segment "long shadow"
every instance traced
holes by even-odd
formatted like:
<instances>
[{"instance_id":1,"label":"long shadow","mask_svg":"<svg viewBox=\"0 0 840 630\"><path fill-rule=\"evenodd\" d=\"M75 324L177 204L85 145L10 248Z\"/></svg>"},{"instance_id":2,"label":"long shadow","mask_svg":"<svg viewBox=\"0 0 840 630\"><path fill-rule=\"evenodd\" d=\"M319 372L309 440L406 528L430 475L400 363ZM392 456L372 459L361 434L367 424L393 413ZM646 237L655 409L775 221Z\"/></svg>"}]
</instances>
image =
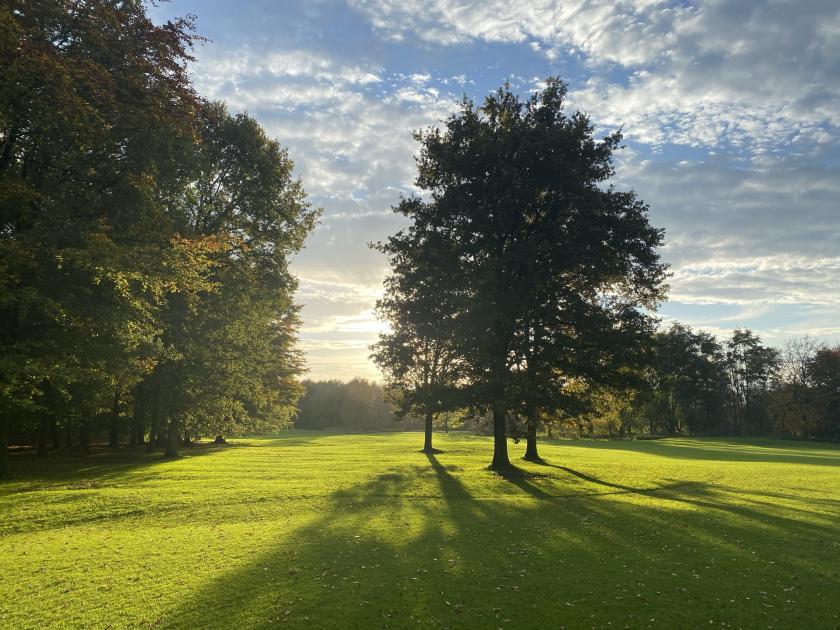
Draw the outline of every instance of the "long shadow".
<instances>
[{"instance_id":1,"label":"long shadow","mask_svg":"<svg viewBox=\"0 0 840 630\"><path fill-rule=\"evenodd\" d=\"M232 502L213 510L212 526L199 529L208 539L202 553L182 553L171 576L149 575L139 595L152 603L149 620L123 616L104 593L88 593L92 604L108 600L116 626L159 625L176 628L262 628L277 624L292 628L349 627L605 627L619 620L633 628L654 625L652 618L675 628L725 623L736 626L835 627L833 596L840 584L836 568L840 563L838 502L826 496L813 501L778 491L746 492L710 483L669 482L653 488L633 488L566 467L548 466L559 474L502 478L482 469L464 469L459 455L413 455L409 461L389 467L373 460L363 474L373 476L325 494L302 497L285 496L255 505L226 493L216 498ZM164 541L173 516L161 519L160 538ZM63 622L71 626L80 620L68 616ZM258 463L271 466L269 453ZM176 517L188 524L188 511ZM189 580L177 573L189 567Z\"/></svg>"},{"instance_id":2,"label":"long shadow","mask_svg":"<svg viewBox=\"0 0 840 630\"><path fill-rule=\"evenodd\" d=\"M740 490L705 481L688 481L660 484L647 488L637 488L607 481L565 466L556 465L543 461L543 465L561 470L587 482L633 494L656 494L663 499L691 504L703 508L727 511L747 517L755 517L764 516L760 511L751 509L750 505L768 509L765 521L779 521L777 513L781 510L804 515L812 515L814 511L788 505L782 506L772 499L782 499L788 501L802 501L801 497L785 493L752 490L748 491ZM815 498L809 498L807 503L830 509L840 514L840 500ZM736 496L737 500L731 504L717 500L710 500L710 492L714 492L719 499L721 495L727 494ZM673 490L684 490L692 488L691 494L682 493L674 495ZM754 498L759 497L771 499L765 502Z\"/></svg>"},{"instance_id":3,"label":"long shadow","mask_svg":"<svg viewBox=\"0 0 840 630\"><path fill-rule=\"evenodd\" d=\"M90 454L57 452L44 459L27 454L15 466L15 476L0 487L0 535L58 530L68 527L119 523L126 520L152 517L158 521L181 521L201 509L200 497L188 492L177 500L164 504L148 500L144 495L147 489L162 483L171 489L192 483L197 460L250 448L258 451L267 446L276 448L305 447L328 436L321 434L305 435L293 434L288 436L222 445L205 444L183 448L179 457L172 459L163 458L160 452L147 452L144 448L96 451ZM245 514L265 508L260 497L240 498L237 507L220 503L215 508L218 517L236 518L235 509ZM107 496L107 500L93 501L98 496ZM204 502L210 499L205 492Z\"/></svg>"},{"instance_id":4,"label":"long shadow","mask_svg":"<svg viewBox=\"0 0 840 630\"><path fill-rule=\"evenodd\" d=\"M43 489L50 482L69 484L80 481L93 480L103 481L118 477L135 469L170 463L174 461L218 453L234 447L230 445L214 445L208 444L182 448L177 458L165 458L160 450L148 451L145 447L131 448L123 448L115 451L102 449L86 454L79 451L51 451L46 458L38 458L34 452L25 452L15 453L9 456L11 476L0 483L0 497L5 491L20 492Z\"/></svg>"},{"instance_id":5,"label":"long shadow","mask_svg":"<svg viewBox=\"0 0 840 630\"><path fill-rule=\"evenodd\" d=\"M543 465L558 469L587 482L633 494L647 494L680 488L705 484L706 482L695 481L677 482L670 484L662 484L646 488L638 488L607 481L594 476L573 469L569 467L552 464L544 461Z\"/></svg>"},{"instance_id":6,"label":"long shadow","mask_svg":"<svg viewBox=\"0 0 840 630\"><path fill-rule=\"evenodd\" d=\"M458 498L470 498L471 495L464 484L459 481L443 466L434 454L424 453L432 469L435 473L440 487L442 497L447 499Z\"/></svg>"},{"instance_id":7,"label":"long shadow","mask_svg":"<svg viewBox=\"0 0 840 630\"><path fill-rule=\"evenodd\" d=\"M564 498L534 490L527 477L511 480L518 494L475 497L465 482L466 472L434 455L426 455L427 465L411 464L388 469L368 481L336 490L294 531L277 530L275 539L265 539L249 560L210 580L160 620L163 627L268 627L269 622L289 627L558 627L604 627L619 620L631 626L648 626L650 619L663 619L673 627L692 627L711 620L739 625L832 626L831 613L818 589L798 589L796 580L805 570L825 576L829 590L838 584L835 575L840 550L808 545L809 535L821 540L837 539L840 524L829 520L807 523L789 513L751 506L729 506L726 489L707 484L685 488L663 486L650 491L612 483L564 469L581 480L622 492ZM632 495L659 491L667 501L655 503ZM779 553L783 539L805 546Z\"/></svg>"},{"instance_id":8,"label":"long shadow","mask_svg":"<svg viewBox=\"0 0 840 630\"><path fill-rule=\"evenodd\" d=\"M180 448L178 458L164 458L161 449L149 450L145 447L126 447L115 450L97 448L87 454L77 450L50 451L45 458L38 458L33 450L12 452L9 457L11 476L0 480L0 498L5 494L45 489L50 481L64 486L76 483L100 483L110 481L138 468L150 467L212 454L217 454L233 448L290 447L317 442L332 436L319 432L294 432L249 438L245 444L236 441L223 445L204 443Z\"/></svg>"},{"instance_id":9,"label":"long shadow","mask_svg":"<svg viewBox=\"0 0 840 630\"><path fill-rule=\"evenodd\" d=\"M525 493L539 499L548 499L554 496L529 481L532 479L543 477L542 475L532 473L512 465L511 467L493 471L490 473L500 478L515 486Z\"/></svg>"},{"instance_id":10,"label":"long shadow","mask_svg":"<svg viewBox=\"0 0 840 630\"><path fill-rule=\"evenodd\" d=\"M778 440L758 439L753 440L693 438L674 437L657 440L577 440L573 441L553 440L545 440L545 443L559 447L569 446L592 449L626 451L678 459L693 460L744 462L769 462L813 465L840 466L840 446L833 443L782 443Z\"/></svg>"}]
</instances>

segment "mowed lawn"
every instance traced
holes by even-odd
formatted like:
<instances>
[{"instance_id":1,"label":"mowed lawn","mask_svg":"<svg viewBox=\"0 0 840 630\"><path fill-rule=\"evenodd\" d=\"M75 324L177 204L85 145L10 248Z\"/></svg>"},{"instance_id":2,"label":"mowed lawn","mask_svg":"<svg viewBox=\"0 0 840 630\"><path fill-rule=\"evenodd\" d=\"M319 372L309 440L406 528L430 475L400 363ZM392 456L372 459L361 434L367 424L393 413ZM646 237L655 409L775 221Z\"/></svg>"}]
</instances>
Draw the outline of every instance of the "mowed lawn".
<instances>
[{"instance_id":1,"label":"mowed lawn","mask_svg":"<svg viewBox=\"0 0 840 630\"><path fill-rule=\"evenodd\" d=\"M72 457L58 454L42 462L25 453L12 456L14 480L0 485L0 628L260 627L641 628L747 627L840 628L840 450L836 445L759 440L685 439L627 442L554 442L540 445L548 465L521 465L526 474L503 478L486 470L493 444L483 437L436 435L438 456L420 454L420 433L353 435L289 432L278 437L242 440L231 446L188 449L176 462L138 452ZM511 445L512 457L521 457L525 444Z\"/></svg>"}]
</instances>

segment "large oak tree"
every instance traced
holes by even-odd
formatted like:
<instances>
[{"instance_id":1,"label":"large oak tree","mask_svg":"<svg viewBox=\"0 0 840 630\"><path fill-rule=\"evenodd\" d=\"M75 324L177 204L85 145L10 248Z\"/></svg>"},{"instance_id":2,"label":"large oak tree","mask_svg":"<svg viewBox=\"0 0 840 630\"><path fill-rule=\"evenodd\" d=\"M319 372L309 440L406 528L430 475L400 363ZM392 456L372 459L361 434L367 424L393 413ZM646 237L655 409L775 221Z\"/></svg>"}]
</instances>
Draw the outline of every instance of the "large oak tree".
<instances>
[{"instance_id":1,"label":"large oak tree","mask_svg":"<svg viewBox=\"0 0 840 630\"><path fill-rule=\"evenodd\" d=\"M433 308L449 315L447 332L460 366L463 388L471 405L492 412L494 439L493 468L510 467L506 438L507 416L525 410L531 417L530 435L535 439L538 411L564 406L570 395L564 385L572 379L611 382L635 360L651 331L649 311L663 297L665 270L658 253L664 233L648 224L647 207L632 191L619 191L606 183L614 174L612 155L620 147L621 134L617 132L596 141L590 118L579 112L567 114L564 107L566 84L551 77L542 90L523 101L506 85L477 106L466 98L442 128L430 128L415 135L420 144L417 185L426 196L404 200L397 208L413 222L403 236L416 245L414 256L425 257L436 275L435 259L446 260L445 272L451 280ZM388 315L395 330L402 330L408 318L422 319L417 302L407 299ZM528 455L537 456L534 442ZM429 311L430 322L439 316Z\"/></svg>"}]
</instances>

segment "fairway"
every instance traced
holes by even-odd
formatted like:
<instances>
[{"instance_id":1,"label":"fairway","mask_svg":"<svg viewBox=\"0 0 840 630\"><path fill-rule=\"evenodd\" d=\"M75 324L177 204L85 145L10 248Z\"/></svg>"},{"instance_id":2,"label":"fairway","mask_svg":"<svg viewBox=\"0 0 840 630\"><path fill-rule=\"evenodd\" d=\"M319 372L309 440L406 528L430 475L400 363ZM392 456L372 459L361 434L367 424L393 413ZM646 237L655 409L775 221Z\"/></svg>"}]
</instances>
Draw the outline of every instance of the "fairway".
<instances>
[{"instance_id":1,"label":"fairway","mask_svg":"<svg viewBox=\"0 0 840 630\"><path fill-rule=\"evenodd\" d=\"M462 435L435 435L438 456L420 454L421 433L334 435L300 431L240 441L232 446L188 449L174 462L137 451L72 458L62 454L40 461L26 453L12 456L13 479L0 487L0 628L246 627L357 628L453 627L496 628L551 627L745 627L840 628L840 450L834 445L758 440L672 438L654 441L543 442L540 450L548 465L521 464L526 474L502 478L485 469L492 452L491 439ZM520 457L525 445L512 445L512 457Z\"/></svg>"}]
</instances>

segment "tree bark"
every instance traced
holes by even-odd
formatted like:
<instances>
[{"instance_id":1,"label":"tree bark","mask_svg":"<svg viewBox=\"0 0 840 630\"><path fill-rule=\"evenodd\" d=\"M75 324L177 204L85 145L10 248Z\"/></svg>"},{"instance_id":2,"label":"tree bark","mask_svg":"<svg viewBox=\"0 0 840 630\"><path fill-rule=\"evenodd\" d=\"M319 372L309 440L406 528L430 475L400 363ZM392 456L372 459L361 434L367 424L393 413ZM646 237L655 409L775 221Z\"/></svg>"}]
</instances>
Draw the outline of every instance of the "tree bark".
<instances>
[{"instance_id":1,"label":"tree bark","mask_svg":"<svg viewBox=\"0 0 840 630\"><path fill-rule=\"evenodd\" d=\"M153 450L159 443L159 422L157 414L153 414L151 421L151 424L149 434L148 450Z\"/></svg>"},{"instance_id":2,"label":"tree bark","mask_svg":"<svg viewBox=\"0 0 840 630\"><path fill-rule=\"evenodd\" d=\"M9 476L8 455L8 418L5 413L0 412L0 479Z\"/></svg>"},{"instance_id":3,"label":"tree bark","mask_svg":"<svg viewBox=\"0 0 840 630\"><path fill-rule=\"evenodd\" d=\"M90 453L90 432L89 421L85 420L80 427L79 439L81 450L85 453Z\"/></svg>"},{"instance_id":4,"label":"tree bark","mask_svg":"<svg viewBox=\"0 0 840 630\"><path fill-rule=\"evenodd\" d=\"M50 422L50 426L51 440L52 444L51 446L52 450L59 450L61 447L61 440L59 428L58 423L53 415L51 417Z\"/></svg>"},{"instance_id":5,"label":"tree bark","mask_svg":"<svg viewBox=\"0 0 840 630\"><path fill-rule=\"evenodd\" d=\"M424 443L423 452L428 453L432 453L433 451L432 439L433 419L433 412L427 412L425 416L425 426Z\"/></svg>"},{"instance_id":6,"label":"tree bark","mask_svg":"<svg viewBox=\"0 0 840 630\"><path fill-rule=\"evenodd\" d=\"M48 453L48 443L50 432L49 424L50 420L49 415L45 412L40 414L37 437L37 457L45 457Z\"/></svg>"},{"instance_id":7,"label":"tree bark","mask_svg":"<svg viewBox=\"0 0 840 630\"><path fill-rule=\"evenodd\" d=\"M173 416L171 417L169 422L167 436L165 452L165 456L170 457L177 457L181 438L179 424L177 418Z\"/></svg>"},{"instance_id":8,"label":"tree bark","mask_svg":"<svg viewBox=\"0 0 840 630\"><path fill-rule=\"evenodd\" d=\"M506 413L497 405L493 406L494 453L491 468L497 470L509 469L511 466L508 454L506 430Z\"/></svg>"},{"instance_id":9,"label":"tree bark","mask_svg":"<svg viewBox=\"0 0 840 630\"><path fill-rule=\"evenodd\" d=\"M538 415L536 411L531 411L528 418L526 430L526 451L523 459L534 462L539 462L541 459L538 454L537 445L537 435Z\"/></svg>"},{"instance_id":10,"label":"tree bark","mask_svg":"<svg viewBox=\"0 0 840 630\"><path fill-rule=\"evenodd\" d=\"M120 409L119 394L119 390L116 390L114 395L111 413L109 419L109 449L115 449L119 448L120 429L119 424L119 413Z\"/></svg>"},{"instance_id":11,"label":"tree bark","mask_svg":"<svg viewBox=\"0 0 840 630\"><path fill-rule=\"evenodd\" d=\"M143 446L145 443L145 429L144 424L141 418L135 418L132 424L132 428L130 440L130 446L134 447L139 446Z\"/></svg>"},{"instance_id":12,"label":"tree bark","mask_svg":"<svg viewBox=\"0 0 840 630\"><path fill-rule=\"evenodd\" d=\"M147 389L142 382L135 389L135 401L132 417L131 447L141 446L145 444L145 421L147 416L146 412L147 398Z\"/></svg>"}]
</instances>

